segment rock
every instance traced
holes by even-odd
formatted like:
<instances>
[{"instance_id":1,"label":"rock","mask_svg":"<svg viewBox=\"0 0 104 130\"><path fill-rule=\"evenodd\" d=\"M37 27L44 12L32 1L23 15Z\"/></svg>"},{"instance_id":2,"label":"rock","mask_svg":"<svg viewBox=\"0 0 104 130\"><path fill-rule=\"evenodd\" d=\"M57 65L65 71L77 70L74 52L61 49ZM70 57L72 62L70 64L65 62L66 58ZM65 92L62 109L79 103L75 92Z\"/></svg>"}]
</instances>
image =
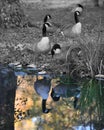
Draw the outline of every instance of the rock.
<instances>
[{"instance_id":1,"label":"rock","mask_svg":"<svg viewBox=\"0 0 104 130\"><path fill-rule=\"evenodd\" d=\"M11 69L7 67L3 67L1 64L0 67L0 129L5 130L14 130L14 105L15 97L15 93L17 86L17 80L15 75L12 69Z\"/></svg>"}]
</instances>

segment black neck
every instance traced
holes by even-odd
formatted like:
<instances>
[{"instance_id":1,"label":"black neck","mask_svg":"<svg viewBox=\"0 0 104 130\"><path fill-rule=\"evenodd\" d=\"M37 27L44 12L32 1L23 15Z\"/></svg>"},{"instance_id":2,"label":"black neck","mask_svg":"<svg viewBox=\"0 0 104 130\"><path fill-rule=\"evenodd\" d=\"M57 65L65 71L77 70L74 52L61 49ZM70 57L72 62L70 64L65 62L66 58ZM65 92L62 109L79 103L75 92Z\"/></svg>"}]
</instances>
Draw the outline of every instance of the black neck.
<instances>
[{"instance_id":1,"label":"black neck","mask_svg":"<svg viewBox=\"0 0 104 130\"><path fill-rule=\"evenodd\" d=\"M44 98L42 101L42 111L45 112L46 108L46 100Z\"/></svg>"},{"instance_id":2,"label":"black neck","mask_svg":"<svg viewBox=\"0 0 104 130\"><path fill-rule=\"evenodd\" d=\"M38 81L38 71L36 74L36 81Z\"/></svg>"},{"instance_id":3,"label":"black neck","mask_svg":"<svg viewBox=\"0 0 104 130\"><path fill-rule=\"evenodd\" d=\"M46 37L47 33L46 35L46 27L44 23L43 25L42 32L42 36L45 37Z\"/></svg>"},{"instance_id":4,"label":"black neck","mask_svg":"<svg viewBox=\"0 0 104 130\"><path fill-rule=\"evenodd\" d=\"M55 53L53 49L51 51L52 59Z\"/></svg>"},{"instance_id":5,"label":"black neck","mask_svg":"<svg viewBox=\"0 0 104 130\"><path fill-rule=\"evenodd\" d=\"M79 22L79 18L77 13L79 13L79 11L75 11L74 15L75 21L75 23L78 23Z\"/></svg>"},{"instance_id":6,"label":"black neck","mask_svg":"<svg viewBox=\"0 0 104 130\"><path fill-rule=\"evenodd\" d=\"M49 14L47 14L44 18L44 23L46 23L50 18L51 20L51 15Z\"/></svg>"},{"instance_id":7,"label":"black neck","mask_svg":"<svg viewBox=\"0 0 104 130\"><path fill-rule=\"evenodd\" d=\"M47 22L47 16L45 16L44 21L44 23Z\"/></svg>"}]
</instances>

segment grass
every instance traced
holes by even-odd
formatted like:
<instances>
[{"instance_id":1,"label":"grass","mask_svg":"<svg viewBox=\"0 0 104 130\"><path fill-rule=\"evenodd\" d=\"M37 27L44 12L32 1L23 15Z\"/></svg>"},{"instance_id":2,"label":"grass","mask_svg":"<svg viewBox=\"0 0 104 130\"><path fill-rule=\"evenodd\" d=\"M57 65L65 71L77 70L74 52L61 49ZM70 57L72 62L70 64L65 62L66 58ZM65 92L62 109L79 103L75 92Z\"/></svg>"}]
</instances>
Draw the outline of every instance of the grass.
<instances>
[{"instance_id":1,"label":"grass","mask_svg":"<svg viewBox=\"0 0 104 130\"><path fill-rule=\"evenodd\" d=\"M102 73L104 69L104 51L103 53L104 45L104 17L103 15L104 11L102 7L97 8L91 7L86 6L85 9L80 18L80 22L82 23L82 32L80 36L81 37L73 38L74 39L64 37L60 34L56 34L56 33L51 36L50 37L51 45L58 43L62 46L63 51L62 54L57 56L52 61L51 55L48 56L48 60L47 61L48 65L48 69L52 70L55 74L61 71L69 71L70 75L73 76L77 75L76 78L79 75L80 78L88 76L93 77L101 71L100 73ZM35 44L40 40L42 35L41 32L41 28L43 20L44 17L47 13L52 15L52 18L53 22L57 23L62 26L59 27L62 28L68 25L73 26L75 22L74 23L73 11L72 13L72 8L67 7L67 8L54 8L49 9L43 8L34 8L28 5L28 6L24 4L22 6L26 15L27 15L29 20L33 23L40 27L38 28L28 28L0 29L0 54L1 52L0 58L0 62L3 64L9 64L7 63L18 61L22 63L34 63L34 53L29 51L24 48L28 47L32 48L34 44ZM38 66L42 66L45 62L40 59L41 58L37 56Z\"/></svg>"},{"instance_id":2,"label":"grass","mask_svg":"<svg viewBox=\"0 0 104 130\"><path fill-rule=\"evenodd\" d=\"M67 60L70 65L71 65L71 74L76 71L77 72L81 71L82 72L83 70L92 76L99 72L98 71L100 66L101 60L102 62L102 67L104 63L103 64L103 57L104 29L104 18L103 14L104 12L103 8L99 8L85 7L85 9L81 17L80 16L80 20L82 24L82 33L80 37L81 38L73 39L65 38L63 37L59 34L55 34L52 36L50 36L51 42L51 44L58 43L64 48L66 46L70 46L69 51L67 47L66 48L63 53L61 57L61 55L54 59L57 62L51 63L51 56L48 56L48 62L50 66L51 69L55 71L55 70L60 71L60 69L65 69L66 67L65 65ZM39 28L25 28L5 29L0 29L1 33L0 34L0 47L1 45L0 51L1 55L0 56L0 62L4 64L5 63L17 61L30 63L34 63L34 54L24 49L22 49L17 46L21 46L25 48L27 46L33 46L36 42L40 40L41 36L41 29L42 21L44 17L47 13L51 14L52 16L53 21L57 23L63 27L68 25L72 26L74 23L73 12L71 12L71 8L67 7L68 8L58 8L52 9L34 8L28 5L28 6L23 5L24 11L30 21L35 24L41 27ZM40 65L44 63L44 60L42 63L40 58L36 58L39 64Z\"/></svg>"},{"instance_id":3,"label":"grass","mask_svg":"<svg viewBox=\"0 0 104 130\"><path fill-rule=\"evenodd\" d=\"M89 79L91 80L84 81L83 86L81 89L81 96L79 105L82 115L85 115L83 114L88 113L88 116L90 116L90 121L96 120L96 121L98 120L99 121L103 119L104 115L104 103L103 99L104 101L103 92L104 92L103 88L104 90L103 85L104 85L102 81L98 81L94 79Z\"/></svg>"}]
</instances>

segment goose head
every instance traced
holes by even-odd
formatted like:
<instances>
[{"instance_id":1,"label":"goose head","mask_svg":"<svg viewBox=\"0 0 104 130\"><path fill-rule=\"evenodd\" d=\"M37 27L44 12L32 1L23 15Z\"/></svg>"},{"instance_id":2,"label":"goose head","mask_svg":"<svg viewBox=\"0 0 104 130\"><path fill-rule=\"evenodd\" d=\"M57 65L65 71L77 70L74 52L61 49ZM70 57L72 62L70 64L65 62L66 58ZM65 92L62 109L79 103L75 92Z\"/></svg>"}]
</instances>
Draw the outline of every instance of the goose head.
<instances>
[{"instance_id":1,"label":"goose head","mask_svg":"<svg viewBox=\"0 0 104 130\"><path fill-rule=\"evenodd\" d=\"M49 14L47 14L44 18L44 23L45 23L52 19L51 15Z\"/></svg>"},{"instance_id":2,"label":"goose head","mask_svg":"<svg viewBox=\"0 0 104 130\"><path fill-rule=\"evenodd\" d=\"M53 88L52 87L51 96L54 101L59 101L60 99L60 95L56 95Z\"/></svg>"},{"instance_id":3,"label":"goose head","mask_svg":"<svg viewBox=\"0 0 104 130\"><path fill-rule=\"evenodd\" d=\"M48 98L51 87L51 79L49 75L48 74L44 75L42 75L43 79L38 79L38 74L37 72L36 78L36 82L34 84L34 88L36 92L42 99L41 108L42 106L42 111L43 113L47 113L52 109L48 109L46 106L47 98Z\"/></svg>"},{"instance_id":4,"label":"goose head","mask_svg":"<svg viewBox=\"0 0 104 130\"><path fill-rule=\"evenodd\" d=\"M48 22L46 23L44 23L42 29L42 33L43 37L46 37L47 35L47 31L50 26L51 28L51 24Z\"/></svg>"},{"instance_id":5,"label":"goose head","mask_svg":"<svg viewBox=\"0 0 104 130\"><path fill-rule=\"evenodd\" d=\"M55 54L60 54L61 52L61 46L58 44L54 44L51 50L52 59Z\"/></svg>"},{"instance_id":6,"label":"goose head","mask_svg":"<svg viewBox=\"0 0 104 130\"><path fill-rule=\"evenodd\" d=\"M84 8L83 5L79 4L77 4L77 6L83 9Z\"/></svg>"},{"instance_id":7,"label":"goose head","mask_svg":"<svg viewBox=\"0 0 104 130\"><path fill-rule=\"evenodd\" d=\"M75 23L71 28L69 27L64 30L61 31L61 35L65 37L65 36L68 37L72 37L70 36L74 37L73 36L75 37L76 35L81 33L81 26L82 26L79 20L80 12L79 11L75 11L74 13L74 17Z\"/></svg>"},{"instance_id":8,"label":"goose head","mask_svg":"<svg viewBox=\"0 0 104 130\"><path fill-rule=\"evenodd\" d=\"M75 11L79 11L81 13L82 12L84 8L83 5L79 4L78 3L75 9Z\"/></svg>"}]
</instances>

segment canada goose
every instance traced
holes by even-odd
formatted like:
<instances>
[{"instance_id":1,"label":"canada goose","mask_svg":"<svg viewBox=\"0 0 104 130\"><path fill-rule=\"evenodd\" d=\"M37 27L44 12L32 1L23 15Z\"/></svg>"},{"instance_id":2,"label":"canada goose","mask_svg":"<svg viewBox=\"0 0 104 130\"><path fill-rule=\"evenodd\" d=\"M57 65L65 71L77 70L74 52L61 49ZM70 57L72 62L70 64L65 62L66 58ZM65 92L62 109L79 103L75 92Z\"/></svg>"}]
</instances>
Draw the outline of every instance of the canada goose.
<instances>
[{"instance_id":1,"label":"canada goose","mask_svg":"<svg viewBox=\"0 0 104 130\"><path fill-rule=\"evenodd\" d=\"M81 16L82 13L84 8L82 4L77 4L74 8L73 10L72 8L72 12L79 11Z\"/></svg>"},{"instance_id":2,"label":"canada goose","mask_svg":"<svg viewBox=\"0 0 104 130\"><path fill-rule=\"evenodd\" d=\"M36 44L36 51L43 53L45 53L49 52L49 51L51 47L49 37L47 35L47 27L50 25L46 23L43 24L42 33L42 37L40 41Z\"/></svg>"},{"instance_id":3,"label":"canada goose","mask_svg":"<svg viewBox=\"0 0 104 130\"><path fill-rule=\"evenodd\" d=\"M47 55L50 50L51 50L51 46L49 37L47 35L47 27L50 25L48 23L44 23L43 25L42 32L42 37L40 41L35 44L34 44L32 49L36 56L37 55L42 55L42 57L45 56L45 57L44 61L47 57ZM34 55L34 57L35 57L35 56Z\"/></svg>"},{"instance_id":4,"label":"canada goose","mask_svg":"<svg viewBox=\"0 0 104 130\"><path fill-rule=\"evenodd\" d=\"M26 49L31 53L34 53L34 57L33 55L35 62L36 65L36 57L40 56L39 55L43 56L41 57L45 59L42 60L45 61L47 57L49 51L50 53L51 49L51 45L50 40L47 34L47 29L49 28L50 24L51 23L43 23L42 32L42 36L41 40L33 45L28 47L28 45Z\"/></svg>"},{"instance_id":5,"label":"canada goose","mask_svg":"<svg viewBox=\"0 0 104 130\"><path fill-rule=\"evenodd\" d=\"M48 24L47 28L47 32L49 35L53 35L55 33L59 33L60 31L59 26L60 28L60 24L58 23L53 22L52 20L52 16L49 14L47 14L44 18L43 22Z\"/></svg>"},{"instance_id":6,"label":"canada goose","mask_svg":"<svg viewBox=\"0 0 104 130\"><path fill-rule=\"evenodd\" d=\"M64 98L74 97L74 102L73 100L74 108L78 108L77 107L78 100L80 96L80 90L78 85L76 84L65 84L64 82L60 82L60 83L53 88L52 88L54 92L54 96L56 97L66 97ZM57 99L59 100L60 98Z\"/></svg>"},{"instance_id":7,"label":"canada goose","mask_svg":"<svg viewBox=\"0 0 104 130\"><path fill-rule=\"evenodd\" d=\"M77 11L76 10L74 14L75 22L76 23L72 28L72 33L75 34L79 35L81 32L81 27L82 25L80 21L79 23L79 18L77 17L81 14Z\"/></svg>"},{"instance_id":8,"label":"canada goose","mask_svg":"<svg viewBox=\"0 0 104 130\"><path fill-rule=\"evenodd\" d=\"M44 20L44 24L45 23L52 19L51 15L50 14L46 14L48 15L45 15L43 22Z\"/></svg>"},{"instance_id":9,"label":"canada goose","mask_svg":"<svg viewBox=\"0 0 104 130\"><path fill-rule=\"evenodd\" d=\"M78 3L75 9L75 11L79 11L81 14L84 8L83 5L79 4Z\"/></svg>"},{"instance_id":10,"label":"canada goose","mask_svg":"<svg viewBox=\"0 0 104 130\"><path fill-rule=\"evenodd\" d=\"M75 25L72 26L74 27L69 28L71 27L67 27L65 30L64 28L62 32L61 30L61 34L66 37L73 37L77 36L81 34L81 30L82 26L81 21L80 23L79 18L80 12L79 11L75 11L74 13Z\"/></svg>"},{"instance_id":11,"label":"canada goose","mask_svg":"<svg viewBox=\"0 0 104 130\"><path fill-rule=\"evenodd\" d=\"M55 54L60 54L61 52L61 46L58 44L54 44L51 50L52 59Z\"/></svg>"},{"instance_id":12,"label":"canada goose","mask_svg":"<svg viewBox=\"0 0 104 130\"><path fill-rule=\"evenodd\" d=\"M50 14L46 14L48 15L45 15L44 20L43 19L44 23L47 23L48 24L47 29L47 33L50 34L48 33L53 33L54 31L53 32L52 22L51 18L52 20L52 18Z\"/></svg>"},{"instance_id":13,"label":"canada goose","mask_svg":"<svg viewBox=\"0 0 104 130\"><path fill-rule=\"evenodd\" d=\"M45 77L42 79L38 79L38 78L37 76L36 82L34 84L34 88L37 94L41 96L42 98L42 109L43 113L47 113L51 110L49 109L47 109L46 106L46 102L49 95L50 90L51 86L51 80L49 78Z\"/></svg>"}]
</instances>

